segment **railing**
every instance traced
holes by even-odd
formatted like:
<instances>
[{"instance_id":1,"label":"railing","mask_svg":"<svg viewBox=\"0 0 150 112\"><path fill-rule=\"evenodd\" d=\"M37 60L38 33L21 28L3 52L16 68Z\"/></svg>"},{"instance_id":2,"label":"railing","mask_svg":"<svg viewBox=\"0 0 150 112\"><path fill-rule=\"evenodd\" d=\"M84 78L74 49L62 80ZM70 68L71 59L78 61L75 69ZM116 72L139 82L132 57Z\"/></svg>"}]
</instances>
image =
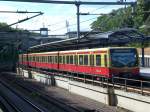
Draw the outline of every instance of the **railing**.
<instances>
[{"instance_id":1,"label":"railing","mask_svg":"<svg viewBox=\"0 0 150 112\"><path fill-rule=\"evenodd\" d=\"M116 89L119 89L130 92L134 92L144 95L150 95L150 81L146 81L142 80L131 79L119 77L108 78L101 76L88 74L74 73L67 73L52 71L54 72L40 70L39 68L38 70L36 69L30 68L30 71L35 71L49 76L53 76L50 78L52 78L56 76L67 78L70 80L75 81L81 82L97 86L100 86L105 88L112 87ZM45 78L47 78L46 76Z\"/></svg>"}]
</instances>

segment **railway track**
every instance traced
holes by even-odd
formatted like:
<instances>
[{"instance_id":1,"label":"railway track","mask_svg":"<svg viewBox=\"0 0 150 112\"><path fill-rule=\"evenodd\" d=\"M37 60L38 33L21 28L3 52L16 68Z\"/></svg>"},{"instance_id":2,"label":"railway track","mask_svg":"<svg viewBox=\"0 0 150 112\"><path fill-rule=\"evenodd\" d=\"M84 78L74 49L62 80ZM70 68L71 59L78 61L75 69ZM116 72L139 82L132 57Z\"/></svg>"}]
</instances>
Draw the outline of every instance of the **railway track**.
<instances>
[{"instance_id":1,"label":"railway track","mask_svg":"<svg viewBox=\"0 0 150 112\"><path fill-rule=\"evenodd\" d=\"M100 86L107 88L108 87L112 87L116 89L119 89L124 90L130 92L134 92L139 94L146 95L150 96L150 83L149 81L139 80L130 79L124 78L116 77L117 80L124 80L120 83L116 82L118 81L114 82L116 81L112 82L108 82L107 80L103 81L95 80L87 78L82 78L77 76L73 76L60 73L53 73L45 71L40 71L38 70L37 72L46 74L50 75L51 74L56 76L68 78L70 80L74 80L79 81L84 83L88 83L93 85ZM130 83L129 85L128 82L133 82L133 84ZM148 84L148 86L145 86L145 84ZM32 70L35 71L37 70Z\"/></svg>"},{"instance_id":2,"label":"railway track","mask_svg":"<svg viewBox=\"0 0 150 112\"><path fill-rule=\"evenodd\" d=\"M61 108L59 109L62 110L64 112L84 112L84 111L77 108L66 103L55 98L50 96L49 94L48 96L48 93L43 92L39 89L41 88L34 87L26 83L19 78L18 81L16 77L15 83L20 87L29 93L36 93L40 94L39 96L42 100L46 101L46 102L51 104L57 108ZM12 78L10 77L6 77L8 76L4 77L8 79L6 80L10 80Z\"/></svg>"},{"instance_id":3,"label":"railway track","mask_svg":"<svg viewBox=\"0 0 150 112\"><path fill-rule=\"evenodd\" d=\"M69 105L66 105L65 103L54 98L49 96L49 95L47 95L44 93L46 95L41 95L43 94L39 89L41 88L35 88L28 85L32 85L30 83L28 84L27 85L28 81L31 82L29 81L31 80L27 80L26 84L24 83L23 82L24 78L25 80L28 78L20 77L19 75L19 77L16 75L8 75L10 79L7 80L10 80L11 78L12 77L16 77L17 80L15 80L20 87L24 89L30 93L32 92L36 92L40 93L40 97L44 100L48 102L53 104L58 107L64 109L65 112L73 112L75 111L76 112L81 112L81 111L73 107ZM68 77L66 78L70 78L70 80L77 80L82 82L94 84L98 86L109 87L114 87L116 89L123 89L130 92L134 92L139 93L145 95L150 95L150 88L148 87L143 88L141 92L141 88L139 86L135 87L130 86L129 88L128 85L126 86L123 84L115 84L106 82L102 82L104 83L98 81L89 79L85 79L77 77L73 77L66 75L64 75L65 78ZM66 107L69 108L69 111L68 110L68 109L66 111ZM71 108L71 110L75 110L73 111L70 111L70 106ZM61 78L63 75L61 74L60 74ZM50 97L51 100L48 99L48 97ZM97 111L91 111L94 112L99 112ZM82 112L84 112L83 110Z\"/></svg>"},{"instance_id":4,"label":"railway track","mask_svg":"<svg viewBox=\"0 0 150 112\"><path fill-rule=\"evenodd\" d=\"M13 89L8 85L1 80L0 81L0 86L1 90L0 94L2 99L3 99L3 103L5 100L5 105L7 102L7 106L9 105L9 107L4 107L6 108L10 108L9 109L10 112L25 112L29 111L34 112L46 112L33 103L28 99L21 95ZM11 111L10 110L11 107Z\"/></svg>"}]
</instances>

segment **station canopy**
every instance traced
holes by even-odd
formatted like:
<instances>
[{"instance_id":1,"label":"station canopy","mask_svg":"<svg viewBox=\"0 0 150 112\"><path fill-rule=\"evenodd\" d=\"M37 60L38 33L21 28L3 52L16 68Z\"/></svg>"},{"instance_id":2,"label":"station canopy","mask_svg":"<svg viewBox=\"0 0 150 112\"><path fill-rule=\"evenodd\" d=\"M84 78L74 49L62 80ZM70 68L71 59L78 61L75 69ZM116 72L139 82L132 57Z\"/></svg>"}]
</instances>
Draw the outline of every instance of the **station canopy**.
<instances>
[{"instance_id":1,"label":"station canopy","mask_svg":"<svg viewBox=\"0 0 150 112\"><path fill-rule=\"evenodd\" d=\"M90 48L94 48L107 47L113 45L117 46L121 46L132 42L139 42L150 41L150 37L147 37L142 34L135 29L131 28L125 28L123 29L112 31L101 33L94 34L90 34L90 32L86 34L78 39L79 38L72 38L59 41L56 41L39 45L34 46L29 48L29 52L34 52L51 51L55 51L68 50L79 49Z\"/></svg>"}]
</instances>

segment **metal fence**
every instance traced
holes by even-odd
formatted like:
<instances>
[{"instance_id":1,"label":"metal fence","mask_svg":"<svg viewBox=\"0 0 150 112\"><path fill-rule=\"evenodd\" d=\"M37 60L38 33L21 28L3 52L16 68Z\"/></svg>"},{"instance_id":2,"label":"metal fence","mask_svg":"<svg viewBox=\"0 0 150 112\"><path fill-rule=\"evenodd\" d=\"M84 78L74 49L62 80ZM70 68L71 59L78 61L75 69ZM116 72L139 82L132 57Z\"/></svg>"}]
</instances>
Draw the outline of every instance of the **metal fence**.
<instances>
[{"instance_id":1,"label":"metal fence","mask_svg":"<svg viewBox=\"0 0 150 112\"><path fill-rule=\"evenodd\" d=\"M145 55L144 58L145 63L145 67L150 67L150 55ZM140 66L142 66L142 56L140 54L139 58L140 56Z\"/></svg>"}]
</instances>

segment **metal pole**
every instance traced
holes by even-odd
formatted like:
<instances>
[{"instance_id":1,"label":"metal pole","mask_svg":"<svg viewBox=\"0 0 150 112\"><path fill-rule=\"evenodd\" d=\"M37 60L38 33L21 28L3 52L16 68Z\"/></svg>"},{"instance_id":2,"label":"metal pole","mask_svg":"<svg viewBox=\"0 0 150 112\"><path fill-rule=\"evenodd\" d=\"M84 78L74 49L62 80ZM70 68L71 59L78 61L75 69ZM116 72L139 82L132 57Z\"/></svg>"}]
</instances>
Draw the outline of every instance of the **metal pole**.
<instances>
[{"instance_id":1,"label":"metal pole","mask_svg":"<svg viewBox=\"0 0 150 112\"><path fill-rule=\"evenodd\" d=\"M142 53L142 67L145 67L145 59L144 54L145 56L144 49L144 40L142 40L142 49L141 47ZM143 38L144 38L144 37L143 36Z\"/></svg>"},{"instance_id":2,"label":"metal pole","mask_svg":"<svg viewBox=\"0 0 150 112\"><path fill-rule=\"evenodd\" d=\"M142 67L145 67L145 61L144 57L145 59L144 54L144 47L142 46L141 50L142 48L142 61L141 59L142 63Z\"/></svg>"},{"instance_id":3,"label":"metal pole","mask_svg":"<svg viewBox=\"0 0 150 112\"><path fill-rule=\"evenodd\" d=\"M79 12L80 8L79 10L80 6L81 5L77 3L76 5L77 9L77 39L78 37L77 43L77 47L78 49L78 45L80 37L80 16Z\"/></svg>"}]
</instances>

